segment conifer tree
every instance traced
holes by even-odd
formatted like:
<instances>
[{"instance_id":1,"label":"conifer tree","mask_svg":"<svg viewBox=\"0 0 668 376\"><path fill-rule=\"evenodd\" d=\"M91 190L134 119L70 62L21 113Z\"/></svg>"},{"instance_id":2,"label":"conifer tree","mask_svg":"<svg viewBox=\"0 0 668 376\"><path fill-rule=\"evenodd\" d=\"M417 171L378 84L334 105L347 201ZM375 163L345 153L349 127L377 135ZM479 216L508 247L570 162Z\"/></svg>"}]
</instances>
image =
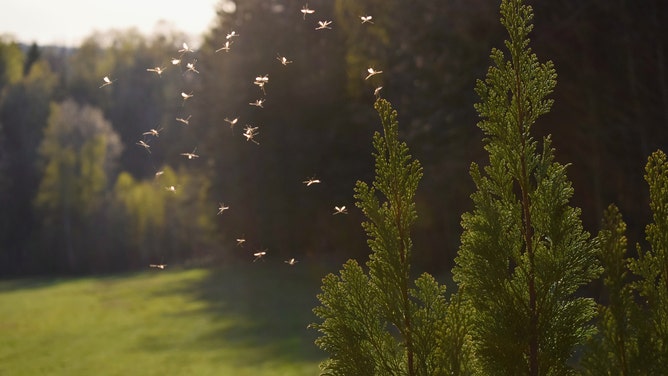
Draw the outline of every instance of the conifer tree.
<instances>
[{"instance_id":1,"label":"conifer tree","mask_svg":"<svg viewBox=\"0 0 668 376\"><path fill-rule=\"evenodd\" d=\"M591 343L583 362L585 375L654 375L663 374L668 367L668 163L663 151L657 151L649 157L645 170L645 178L649 186L650 204L654 222L646 227L646 238L650 248L646 252L637 244L638 258L625 258L626 246L625 225L616 207L612 204L604 215L603 229L599 235L601 246L600 258L605 269L604 282L608 290L609 302L607 306L601 306L598 325L600 335ZM629 270L634 273L633 278L628 278Z\"/></svg>"},{"instance_id":2,"label":"conifer tree","mask_svg":"<svg viewBox=\"0 0 668 376\"><path fill-rule=\"evenodd\" d=\"M598 324L598 335L590 341L588 350L582 362L585 375L606 375L617 374L626 376L642 374L643 362L640 362L638 347L638 327L640 316L629 285L628 274L628 260L625 256L627 248L626 225L616 205L610 205L604 214L602 228L598 236L600 247L599 258L604 269L603 279L607 292L607 305L599 305Z\"/></svg>"},{"instance_id":3,"label":"conifer tree","mask_svg":"<svg viewBox=\"0 0 668 376\"><path fill-rule=\"evenodd\" d=\"M383 135L377 132L373 138L376 178L371 185L358 181L355 190L356 204L369 219L363 223L372 253L367 263L368 273L354 260L347 261L338 275L330 274L323 279L322 293L317 296L322 304L313 310L323 322L311 325L322 334L315 343L331 357L320 365L325 375L433 375L466 373L467 369L464 361L466 353L466 318L458 310L461 303L448 304L445 295L445 288L426 272L411 284L410 261L412 246L409 229L417 217L413 199L422 173L420 163L410 157L406 143L399 142L397 115L387 100L379 99L374 106L382 119Z\"/></svg>"},{"instance_id":4,"label":"conifer tree","mask_svg":"<svg viewBox=\"0 0 668 376\"><path fill-rule=\"evenodd\" d=\"M509 54L508 60L501 50L493 49L491 55L494 64L488 71L486 79L477 81L476 90L481 100L475 107L482 119L478 124L484 133L485 148L489 156L489 165L482 170L474 163L469 171L478 190L472 195L474 210L462 216L463 235L453 274L467 301L471 304L472 336L475 355L485 375L530 375L567 374L573 372L567 364L577 345L584 343L593 330L588 323L595 314L595 302L591 299L575 296L576 290L597 276L600 271L596 257L597 245L583 228L580 218L580 210L568 205L574 191L566 175L566 165L555 162L550 136L544 137L541 144L532 136L532 128L538 118L550 110L553 101L547 98L556 84L556 74L551 62L541 63L529 47L528 35L532 29L533 10L520 0L503 0L501 4L501 22L510 35L505 44Z\"/></svg>"},{"instance_id":5,"label":"conifer tree","mask_svg":"<svg viewBox=\"0 0 668 376\"><path fill-rule=\"evenodd\" d=\"M649 250L644 250L638 245L638 258L630 260L629 269L640 278L632 284L632 288L641 298L641 306L645 308L641 319L638 323L640 327L639 344L639 351L642 355L643 368L647 370L645 374L664 374L668 368L668 162L665 153L659 150L653 153L649 158L645 170L645 179L648 183L650 196L650 208L653 214L653 222L646 227L646 239L649 244Z\"/></svg>"}]
</instances>

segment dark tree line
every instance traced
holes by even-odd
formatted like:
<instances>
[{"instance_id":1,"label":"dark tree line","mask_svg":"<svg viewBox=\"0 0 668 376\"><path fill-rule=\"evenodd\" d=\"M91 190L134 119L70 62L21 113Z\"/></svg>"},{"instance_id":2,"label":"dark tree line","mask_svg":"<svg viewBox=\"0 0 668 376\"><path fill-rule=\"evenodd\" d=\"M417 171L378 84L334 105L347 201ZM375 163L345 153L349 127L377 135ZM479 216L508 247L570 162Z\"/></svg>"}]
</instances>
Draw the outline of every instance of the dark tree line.
<instances>
[{"instance_id":1,"label":"dark tree line","mask_svg":"<svg viewBox=\"0 0 668 376\"><path fill-rule=\"evenodd\" d=\"M424 167L424 178L416 197L418 216L415 231L416 262L420 268L449 271L459 244L461 214L470 209L473 184L467 172L471 161L484 161L480 132L476 127L474 82L485 74L490 47L499 44L504 36L497 20L497 1L309 1L316 13L302 17L300 2L249 0L237 3L234 13L218 12L218 20L196 52L186 54L179 66L170 64L186 37L178 32L144 37L133 30L93 35L75 49L20 45L5 38L0 45L0 274L118 270L143 266L149 262L170 262L239 256L233 240L244 235L251 247L266 247L277 257L365 257L368 252L360 226L361 213L351 208L354 182L372 177L369 142L375 117L372 107L374 89L394 104L400 115L400 132ZM537 26L531 37L535 51L554 60L559 76L554 107L541 130L553 134L557 160L573 162L567 170L575 189L574 203L583 209L583 223L591 232L598 230L600 214L610 201L618 204L627 221L630 241L639 241L649 214L641 169L651 151L666 146L668 135L668 87L667 66L666 5L658 0L636 3L629 1L568 1L534 4ZM76 200L82 236L71 242L75 262L67 262L67 236L63 231L63 206L39 204L49 166L56 158L43 153L54 109L74 101L82 119L85 107L100 110L99 124L108 122L121 150L96 179L82 179L98 144L71 150L72 175L50 172L67 182L79 181L75 192L94 192L90 201ZM244 139L244 125L258 126L257 145ZM252 82L258 75L269 75L265 93ZM334 205L348 205L349 216L331 216ZM331 30L314 30L318 20L332 20ZM324 183L306 188L302 181L314 175ZM179 154L196 148L200 158L189 161ZM162 129L159 139L141 135L150 128ZM195 60L200 73L185 72L185 63ZM217 205L222 202L232 208L216 217ZM98 88L106 74L116 81L107 87ZM369 66L384 72L364 80ZM262 109L247 104L261 98L267 99ZM219 51L233 30L229 52ZM161 76L145 70L157 66L166 68ZM361 24L362 15L372 15L373 24ZM150 145L150 154L136 142L145 139ZM179 93L184 91L195 95L184 103ZM174 118L192 116L187 127ZM240 118L233 128L224 119ZM293 62L284 65L278 60L283 56Z\"/></svg>"}]
</instances>

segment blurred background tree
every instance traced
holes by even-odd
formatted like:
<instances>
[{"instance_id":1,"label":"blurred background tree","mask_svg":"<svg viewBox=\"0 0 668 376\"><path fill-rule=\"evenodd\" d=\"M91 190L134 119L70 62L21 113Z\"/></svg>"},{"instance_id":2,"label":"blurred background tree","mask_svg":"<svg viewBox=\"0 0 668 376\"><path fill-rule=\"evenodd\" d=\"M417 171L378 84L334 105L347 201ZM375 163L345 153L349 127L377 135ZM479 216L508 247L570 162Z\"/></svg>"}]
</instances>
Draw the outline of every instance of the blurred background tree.
<instances>
[{"instance_id":1,"label":"blurred background tree","mask_svg":"<svg viewBox=\"0 0 668 376\"><path fill-rule=\"evenodd\" d=\"M352 209L347 217L332 217L333 206L351 205L354 182L372 178L369 142L375 115L371 107L374 89L381 86L380 95L393 103L400 114L400 132L424 167L425 177L415 199L419 215L414 234L416 268L432 272L450 270L459 243L460 215L473 207L469 195L475 189L467 173L470 162L485 163L480 131L475 127L474 82L485 73L490 48L504 38L497 16L498 1L482 0L412 1L308 1L315 13L302 17L303 4L281 0L221 1L215 22L196 51L182 56L178 51L188 38L181 32L167 28L154 35L143 35L132 29L93 34L76 48L23 45L7 39L0 40L0 193L0 273L23 273L40 269L27 257L40 248L29 240L42 223L32 207L43 172L37 169L38 151L49 114L49 103L72 99L80 106L99 107L123 145L116 170L108 176L106 195L112 195L119 173L127 172L135 185L154 184L156 191L165 187L153 175L169 166L181 178L187 177L203 183L192 195L199 218L212 211L214 216L197 225L183 208L167 213L207 234L200 247L188 242L180 257L199 249L228 249L235 238L245 234L251 247L267 247L277 255L365 258L368 252L359 224L362 214ZM642 167L649 152L668 144L668 79L666 72L667 31L662 28L668 17L665 1L649 0L640 5L629 1L569 0L535 5L536 25L531 41L537 54L551 57L560 73L553 110L545 119L544 132L553 134L557 160L574 162L568 173L575 189L574 205L583 208L583 223L590 232L598 231L600 215L609 202L616 202L627 221L629 241L642 241L642 230L650 215L642 178ZM118 269L136 267L151 250L138 250L135 240L119 243L119 260L103 263ZM129 223L121 201L107 197L106 216L120 226ZM151 129L162 129L159 138L148 138L151 154L135 144ZM243 138L244 125L258 127L257 145ZM252 81L259 75L269 75L265 95ZM214 215L218 201L231 205L223 217ZM301 182L314 175L324 183L306 188ZM196 148L200 158L189 161L179 154ZM332 20L331 30L315 30L318 20ZM200 74L186 72L186 63L195 61ZM369 66L384 72L364 80ZM99 235L102 244L114 244L116 237ZM219 51L234 30L229 52ZM265 97L264 109L247 104ZM104 75L116 81L100 90ZM183 104L180 91L196 95ZM191 116L188 127L174 120ZM145 69L165 67L161 76ZM182 63L172 66L170 59L182 57ZM239 119L233 130L225 120ZM373 23L362 23L360 17L368 15ZM282 66L278 56L293 62Z\"/></svg>"}]
</instances>

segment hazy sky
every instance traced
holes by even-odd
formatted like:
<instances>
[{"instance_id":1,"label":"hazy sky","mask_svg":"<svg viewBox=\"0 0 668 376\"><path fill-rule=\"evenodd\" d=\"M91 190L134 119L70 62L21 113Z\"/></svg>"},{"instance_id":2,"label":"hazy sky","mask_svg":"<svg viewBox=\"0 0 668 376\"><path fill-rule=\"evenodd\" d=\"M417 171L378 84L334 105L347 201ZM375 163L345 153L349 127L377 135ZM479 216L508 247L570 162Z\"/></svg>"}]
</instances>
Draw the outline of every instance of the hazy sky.
<instances>
[{"instance_id":1,"label":"hazy sky","mask_svg":"<svg viewBox=\"0 0 668 376\"><path fill-rule=\"evenodd\" d=\"M73 46L79 44L83 38L91 34L95 30L104 31L114 28L119 30L135 26L143 33L151 33L155 28L156 24L162 20L166 21L177 29L197 37L207 30L215 18L215 9L220 0L58 0L0 0L0 35L8 34L18 41L29 43L36 42L41 45L46 44L55 44Z\"/></svg>"}]
</instances>

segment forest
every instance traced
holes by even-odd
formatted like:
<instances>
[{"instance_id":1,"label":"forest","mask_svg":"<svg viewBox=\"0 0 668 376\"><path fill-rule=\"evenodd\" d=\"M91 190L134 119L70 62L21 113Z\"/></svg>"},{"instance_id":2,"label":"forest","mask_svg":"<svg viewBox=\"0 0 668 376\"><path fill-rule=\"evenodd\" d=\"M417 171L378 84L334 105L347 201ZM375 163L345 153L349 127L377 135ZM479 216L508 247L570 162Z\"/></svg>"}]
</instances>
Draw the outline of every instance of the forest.
<instances>
[{"instance_id":1,"label":"forest","mask_svg":"<svg viewBox=\"0 0 668 376\"><path fill-rule=\"evenodd\" d=\"M398 110L401 135L425 171L415 198L418 217L412 230L417 268L432 272L450 271L461 242L462 214L472 209L475 185L468 172L472 161L483 165L487 158L476 111L475 81L485 76L492 46L501 46L506 35L498 20L498 0L345 1L312 0L307 5L317 13L304 12L303 3L278 0L245 0L218 11L217 21L195 49L178 29L147 36L130 29L94 33L76 48L30 45L4 36L0 41L0 276L107 273L145 268L152 264L213 264L232 259L254 260L253 252L265 251L276 259L321 260L365 259L369 255L360 211L354 206L353 189L357 180L368 181L374 176L371 141L378 120L372 105L378 96L387 99ZM558 75L552 110L541 119L538 136L551 134L556 160L568 165L567 173L574 186L573 205L582 209L583 228L597 234L605 208L615 202L626 221L629 244L644 243L644 230L651 217L643 167L652 151L668 147L668 5L662 1L565 0L557 2L533 2L535 28L530 35L533 52L553 61Z\"/></svg>"}]
</instances>

